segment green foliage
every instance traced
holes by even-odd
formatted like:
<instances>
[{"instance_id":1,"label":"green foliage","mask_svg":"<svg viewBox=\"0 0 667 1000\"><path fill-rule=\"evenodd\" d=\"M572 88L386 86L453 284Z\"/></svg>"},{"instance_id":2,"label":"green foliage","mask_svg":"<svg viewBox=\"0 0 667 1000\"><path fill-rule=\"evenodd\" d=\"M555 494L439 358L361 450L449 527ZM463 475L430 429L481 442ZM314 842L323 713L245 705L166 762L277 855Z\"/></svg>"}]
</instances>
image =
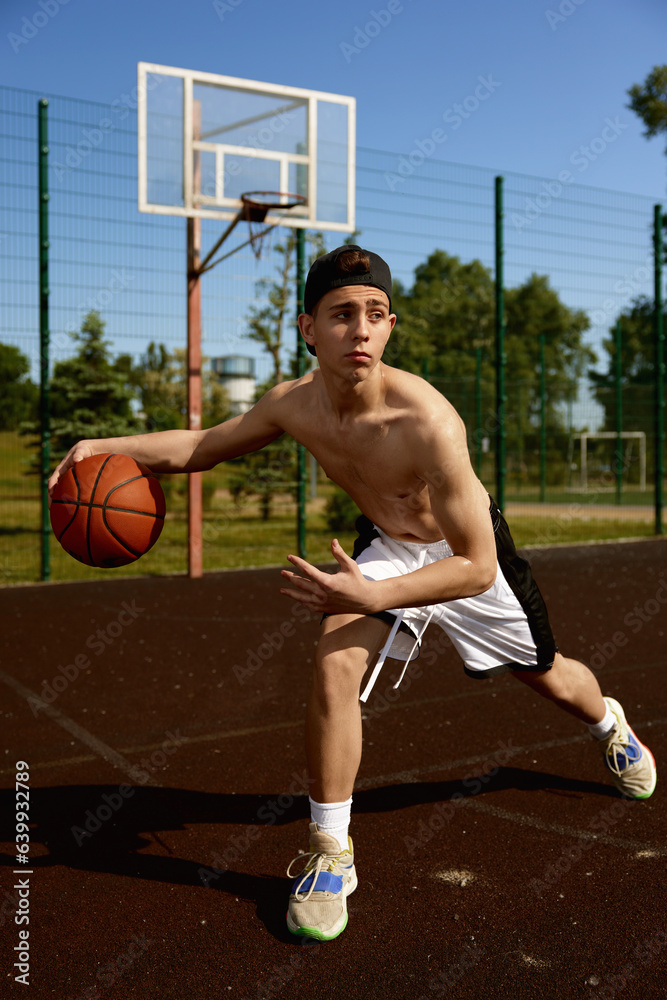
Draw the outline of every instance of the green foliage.
<instances>
[{"instance_id":1,"label":"green foliage","mask_svg":"<svg viewBox=\"0 0 667 1000\"><path fill-rule=\"evenodd\" d=\"M354 501L341 488L337 488L328 498L325 507L325 521L328 529L335 533L346 531L354 531L355 523L361 512Z\"/></svg>"},{"instance_id":2,"label":"green foliage","mask_svg":"<svg viewBox=\"0 0 667 1000\"><path fill-rule=\"evenodd\" d=\"M259 498L261 518L264 522L271 517L273 499L277 494L286 493L295 494L297 477L296 462L296 442L288 436L284 436L264 447L261 451L252 453L229 463L233 470L228 479L228 488L237 506L242 506L247 499L255 496Z\"/></svg>"},{"instance_id":3,"label":"green foliage","mask_svg":"<svg viewBox=\"0 0 667 1000\"><path fill-rule=\"evenodd\" d=\"M408 292L398 283L392 300L399 319L384 355L388 363L428 376L459 410L468 426L472 425L477 348L481 350L481 384L492 387L495 379L495 294L492 273L477 260L467 263L438 249L416 270L413 287ZM549 407L547 419L553 429L560 427L562 419L554 404L568 397L574 382L596 357L583 342L583 334L590 324L586 313L565 307L545 276L532 274L522 285L505 291L507 379L522 386L521 405L513 413L510 405L508 416L508 435L517 434L519 421L526 427L536 424L539 412L539 379L540 335L545 337L546 388ZM487 409L484 420L491 426L493 417Z\"/></svg>"},{"instance_id":4,"label":"green foliage","mask_svg":"<svg viewBox=\"0 0 667 1000\"><path fill-rule=\"evenodd\" d=\"M157 477L161 484L165 497L168 510L172 511L176 507L183 508L187 507L188 485L188 475L158 474ZM202 479L202 506L204 511L212 510L216 489L216 483L205 474Z\"/></svg>"},{"instance_id":5,"label":"green foliage","mask_svg":"<svg viewBox=\"0 0 667 1000\"><path fill-rule=\"evenodd\" d=\"M635 84L626 91L631 99L627 106L643 121L645 128L644 135L648 138L654 137L661 132L667 132L667 65L654 66L642 85Z\"/></svg>"},{"instance_id":6,"label":"green foliage","mask_svg":"<svg viewBox=\"0 0 667 1000\"><path fill-rule=\"evenodd\" d=\"M187 355L185 350L177 349L170 355L164 345L151 342L137 365L132 368L131 379L137 390L147 430L154 431L187 427ZM202 358L202 424L204 428L213 426L225 420L230 414L229 396L208 364L207 359Z\"/></svg>"},{"instance_id":7,"label":"green foliage","mask_svg":"<svg viewBox=\"0 0 667 1000\"><path fill-rule=\"evenodd\" d=\"M17 347L0 343L0 430L16 430L23 421L36 420L39 395L39 388L27 377L30 367L28 359Z\"/></svg>"},{"instance_id":8,"label":"green foliage","mask_svg":"<svg viewBox=\"0 0 667 1000\"><path fill-rule=\"evenodd\" d=\"M625 430L644 431L650 440L654 429L654 389L655 379L653 329L653 302L644 296L638 296L633 301L630 308L622 313L619 318L621 325L621 352L623 423ZM610 336L602 343L608 359L607 371L603 373L590 371L589 376L594 385L594 396L605 412L604 430L616 430L616 409L615 370L616 352L613 326L609 331ZM662 321L667 325L667 310ZM667 389L667 376L664 383Z\"/></svg>"},{"instance_id":9,"label":"green foliage","mask_svg":"<svg viewBox=\"0 0 667 1000\"><path fill-rule=\"evenodd\" d=\"M413 287L407 293L397 281L391 303L399 318L385 355L387 362L419 374L427 367L430 374L441 377L452 375L463 377L474 373L474 352L471 353L472 341L490 337L493 329L494 287L490 272L478 260L467 264L441 250L436 250L416 269Z\"/></svg>"},{"instance_id":10,"label":"green foliage","mask_svg":"<svg viewBox=\"0 0 667 1000\"><path fill-rule=\"evenodd\" d=\"M60 458L78 441L85 438L97 438L127 435L141 430L140 423L133 414L131 405L135 392L131 380L131 362L127 356L122 356L115 361L111 359L108 342L104 338L104 323L97 311L91 311L84 318L80 332L71 334L78 347L72 358L56 363L51 382L51 449L54 460ZM34 427L29 431L36 433L39 429Z\"/></svg>"},{"instance_id":11,"label":"green foliage","mask_svg":"<svg viewBox=\"0 0 667 1000\"><path fill-rule=\"evenodd\" d=\"M275 246L275 252L280 256L276 268L278 280L261 279L256 286L257 299L267 299L267 304L260 306L251 306L248 321L247 339L260 343L271 356L273 361L272 385L280 383L284 377L281 358L284 332L287 324L293 327L289 314L289 308L293 293L296 262L296 236L290 229L284 240ZM316 232L306 234L306 242L310 244L310 262L325 252L322 233Z\"/></svg>"}]
</instances>

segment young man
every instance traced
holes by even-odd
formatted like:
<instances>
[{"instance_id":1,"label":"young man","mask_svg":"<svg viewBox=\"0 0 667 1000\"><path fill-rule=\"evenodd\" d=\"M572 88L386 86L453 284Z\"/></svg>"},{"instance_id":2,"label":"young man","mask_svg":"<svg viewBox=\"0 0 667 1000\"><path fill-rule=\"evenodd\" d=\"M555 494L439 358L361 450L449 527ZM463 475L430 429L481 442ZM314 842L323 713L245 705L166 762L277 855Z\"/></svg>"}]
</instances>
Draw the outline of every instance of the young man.
<instances>
[{"instance_id":1,"label":"young man","mask_svg":"<svg viewBox=\"0 0 667 1000\"><path fill-rule=\"evenodd\" d=\"M133 437L79 442L54 472L52 485L66 468L90 454L110 451L127 453L157 472L195 472L262 447L285 431L305 445L332 479L347 491L363 512L353 560L334 539L331 552L339 565L338 573L327 574L292 554L281 593L324 616L307 708L306 749L311 782L310 851L294 860L303 866L292 885L287 920L292 933L329 941L343 930L347 921L346 897L357 887L352 841L348 836L353 787L361 756L360 682L379 653L407 661L415 654L424 625L430 620L445 630L460 654L467 674L477 679L508 672L582 721L599 743L616 787L628 797L647 798L656 786L654 758L629 727L619 703L603 696L591 670L557 651L544 603L526 562L517 556L507 525L470 466L464 424L449 402L420 378L384 364L381 356L397 318L391 311L391 275L381 257L355 246L343 246L319 258L310 269L299 326L310 351L318 356L319 370L273 388L248 412L206 431L167 431Z\"/></svg>"}]
</instances>

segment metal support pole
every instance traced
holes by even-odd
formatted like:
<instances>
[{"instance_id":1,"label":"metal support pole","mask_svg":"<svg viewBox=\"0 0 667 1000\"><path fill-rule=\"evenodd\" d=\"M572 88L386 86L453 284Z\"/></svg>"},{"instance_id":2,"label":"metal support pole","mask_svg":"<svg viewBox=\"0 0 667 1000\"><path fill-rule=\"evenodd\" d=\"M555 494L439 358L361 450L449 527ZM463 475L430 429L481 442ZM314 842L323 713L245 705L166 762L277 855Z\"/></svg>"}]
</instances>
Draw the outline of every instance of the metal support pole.
<instances>
[{"instance_id":1,"label":"metal support pole","mask_svg":"<svg viewBox=\"0 0 667 1000\"><path fill-rule=\"evenodd\" d=\"M664 452L664 410L665 406L664 393L665 372L662 289L662 258L663 254L662 233L662 206L658 203L654 207L654 311L653 315L654 325L655 379L655 534L663 534L662 514L663 506Z\"/></svg>"},{"instance_id":2,"label":"metal support pole","mask_svg":"<svg viewBox=\"0 0 667 1000\"><path fill-rule=\"evenodd\" d=\"M503 239L503 177L498 175L495 179L495 325L496 347L496 503L503 510L505 500L506 448L505 406L506 402L505 383L505 366L506 362L504 342L504 293L503 258L504 254Z\"/></svg>"},{"instance_id":3,"label":"metal support pole","mask_svg":"<svg viewBox=\"0 0 667 1000\"><path fill-rule=\"evenodd\" d=\"M301 558L306 558L306 486L307 482L306 459L306 448L298 442L297 447L297 537L298 553ZM304 310L305 277L305 230L300 228L295 230L296 242L296 302L297 318ZM300 379L305 373L305 358L306 350L304 341L300 334L297 321L296 335L297 339L296 345L297 373Z\"/></svg>"},{"instance_id":4,"label":"metal support pole","mask_svg":"<svg viewBox=\"0 0 667 1000\"><path fill-rule=\"evenodd\" d=\"M38 103L38 165L39 209L40 358L40 409L41 443L40 471L41 503L41 580L46 581L50 580L50 523L48 503L48 483L50 467L50 402L49 379L49 270L48 155L48 100L42 98Z\"/></svg>"},{"instance_id":5,"label":"metal support pole","mask_svg":"<svg viewBox=\"0 0 667 1000\"><path fill-rule=\"evenodd\" d=\"M187 227L187 383L188 429L195 432L201 429L201 276L200 272L201 236L201 219L189 217L186 221ZM200 578L203 572L202 543L202 475L199 471L188 474L188 574L190 578ZM200 130L200 102L194 101L193 106L193 130L197 138ZM198 153L194 165L195 175L200 168ZM195 177L195 191L198 188Z\"/></svg>"},{"instance_id":6,"label":"metal support pole","mask_svg":"<svg viewBox=\"0 0 667 1000\"><path fill-rule=\"evenodd\" d=\"M615 331L615 369L616 433L616 452L615 456L616 474L616 505L622 505L623 457L623 441L622 437L623 425L622 390L622 360L621 356L622 340L621 322L619 317L616 322Z\"/></svg>"},{"instance_id":7,"label":"metal support pole","mask_svg":"<svg viewBox=\"0 0 667 1000\"><path fill-rule=\"evenodd\" d=\"M546 430L546 365L545 334L541 332L539 336L540 370L540 446L539 450L540 464L540 502L545 502L546 498L547 435Z\"/></svg>"}]
</instances>

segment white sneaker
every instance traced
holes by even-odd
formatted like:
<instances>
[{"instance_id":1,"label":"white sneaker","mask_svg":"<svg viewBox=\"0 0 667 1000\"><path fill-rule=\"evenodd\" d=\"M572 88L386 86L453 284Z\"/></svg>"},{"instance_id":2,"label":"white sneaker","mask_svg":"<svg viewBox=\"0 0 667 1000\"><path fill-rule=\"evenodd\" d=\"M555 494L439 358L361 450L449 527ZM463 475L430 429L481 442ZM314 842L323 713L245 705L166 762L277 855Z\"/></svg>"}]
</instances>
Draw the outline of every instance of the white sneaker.
<instances>
[{"instance_id":1,"label":"white sneaker","mask_svg":"<svg viewBox=\"0 0 667 1000\"><path fill-rule=\"evenodd\" d=\"M287 914L287 926L291 933L324 941L332 940L343 931L347 923L347 898L357 887L352 840L348 837L348 850L341 851L337 839L319 829L316 823L310 823L310 851L300 853L289 865L286 875L293 877L292 868L299 860L305 865L293 882Z\"/></svg>"}]
</instances>

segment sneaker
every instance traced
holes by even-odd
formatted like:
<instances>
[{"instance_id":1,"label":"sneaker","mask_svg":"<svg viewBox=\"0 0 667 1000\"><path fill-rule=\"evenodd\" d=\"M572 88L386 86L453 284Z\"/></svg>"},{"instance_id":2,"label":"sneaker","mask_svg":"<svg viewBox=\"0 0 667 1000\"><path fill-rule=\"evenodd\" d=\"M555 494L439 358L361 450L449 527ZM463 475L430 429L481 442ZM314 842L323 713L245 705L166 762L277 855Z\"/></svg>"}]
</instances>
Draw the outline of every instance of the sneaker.
<instances>
[{"instance_id":1,"label":"sneaker","mask_svg":"<svg viewBox=\"0 0 667 1000\"><path fill-rule=\"evenodd\" d=\"M317 823L310 823L310 853L301 852L288 866L287 875L293 878L292 867L298 862L303 862L304 867L293 883L287 915L287 926L291 933L324 941L332 940L344 930L348 918L346 897L356 889L357 883L354 861L352 840L348 837L348 850L341 851L337 839L318 829Z\"/></svg>"},{"instance_id":2,"label":"sneaker","mask_svg":"<svg viewBox=\"0 0 667 1000\"><path fill-rule=\"evenodd\" d=\"M600 741L606 765L611 772L613 781L617 789L626 797L638 799L645 799L651 796L656 786L657 776L655 761L651 752L638 738L627 722L621 705L612 697L604 697L605 702L616 718L617 724L606 738Z\"/></svg>"}]
</instances>

